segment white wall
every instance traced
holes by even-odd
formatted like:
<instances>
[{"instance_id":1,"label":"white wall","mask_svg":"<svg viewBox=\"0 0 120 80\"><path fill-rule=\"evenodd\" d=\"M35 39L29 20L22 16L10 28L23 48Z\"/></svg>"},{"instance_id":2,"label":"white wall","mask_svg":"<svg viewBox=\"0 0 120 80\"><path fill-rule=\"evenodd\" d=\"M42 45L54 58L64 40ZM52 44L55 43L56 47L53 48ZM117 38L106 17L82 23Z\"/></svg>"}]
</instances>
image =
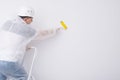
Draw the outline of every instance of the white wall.
<instances>
[{"instance_id":1,"label":"white wall","mask_svg":"<svg viewBox=\"0 0 120 80\"><path fill-rule=\"evenodd\" d=\"M35 61L34 70L33 68L33 73L36 78L36 80L120 80L120 26L120 1L118 0L58 0L25 0L1 0L0 5L1 14L0 19L0 24L1 24L6 20L8 16L13 15L17 8L18 7L22 5L29 5L36 9L36 16L34 24L36 28L50 28L59 27L60 25L59 21L64 20L68 26L69 27L67 31L63 31L56 36L47 40L43 41L33 42L32 44L36 46L38 50L38 55ZM27 59L26 58L27 66L26 64L27 68L30 62L28 60L30 60L32 55L32 54L31 50L27 55Z\"/></svg>"}]
</instances>

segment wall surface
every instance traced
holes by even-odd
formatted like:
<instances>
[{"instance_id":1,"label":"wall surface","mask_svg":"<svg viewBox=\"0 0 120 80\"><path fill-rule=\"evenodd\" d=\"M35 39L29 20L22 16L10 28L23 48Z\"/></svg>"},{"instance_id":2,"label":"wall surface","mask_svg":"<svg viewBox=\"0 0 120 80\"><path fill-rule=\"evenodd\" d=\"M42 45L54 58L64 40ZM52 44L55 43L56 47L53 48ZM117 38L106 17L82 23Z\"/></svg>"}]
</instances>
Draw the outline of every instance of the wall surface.
<instances>
[{"instance_id":1,"label":"wall surface","mask_svg":"<svg viewBox=\"0 0 120 80\"><path fill-rule=\"evenodd\" d=\"M37 47L38 52L37 57L35 61L32 74L35 76L36 80L120 80L120 26L120 0L0 0L0 15L0 24L2 25L5 20L10 16L13 16L17 10L17 8L23 5L31 6L35 9L36 13L33 25L36 29L47 28L52 28L59 27L60 25L59 21L64 20L68 26L69 27L67 31L62 31L54 37L47 39L43 41L39 41L31 43L33 45ZM27 52L25 62L26 62L25 66L28 70L29 68L33 53L33 50L31 50Z\"/></svg>"}]
</instances>

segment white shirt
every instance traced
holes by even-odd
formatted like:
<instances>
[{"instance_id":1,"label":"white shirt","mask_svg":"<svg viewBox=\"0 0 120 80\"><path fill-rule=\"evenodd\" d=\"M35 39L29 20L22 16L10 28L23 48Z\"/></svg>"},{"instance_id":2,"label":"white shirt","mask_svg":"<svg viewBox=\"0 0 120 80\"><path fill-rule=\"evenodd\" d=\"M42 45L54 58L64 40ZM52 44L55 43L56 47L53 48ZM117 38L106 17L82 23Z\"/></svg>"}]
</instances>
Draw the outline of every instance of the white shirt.
<instances>
[{"instance_id":1,"label":"white shirt","mask_svg":"<svg viewBox=\"0 0 120 80\"><path fill-rule=\"evenodd\" d=\"M18 17L14 20L10 20L5 23L2 28L0 32L0 39L1 37L0 42L0 60L8 61L17 62L21 62L21 61L23 57L25 52L26 46L35 36L36 35L36 31L32 28L31 27L31 26L27 24L19 17Z\"/></svg>"}]
</instances>

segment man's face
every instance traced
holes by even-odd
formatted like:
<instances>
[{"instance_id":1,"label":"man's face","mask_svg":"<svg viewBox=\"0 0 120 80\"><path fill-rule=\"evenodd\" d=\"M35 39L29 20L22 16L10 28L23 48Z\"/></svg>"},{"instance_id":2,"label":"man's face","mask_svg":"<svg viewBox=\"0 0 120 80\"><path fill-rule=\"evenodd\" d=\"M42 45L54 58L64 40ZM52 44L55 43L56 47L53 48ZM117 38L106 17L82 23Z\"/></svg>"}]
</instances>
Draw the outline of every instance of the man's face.
<instances>
[{"instance_id":1,"label":"man's face","mask_svg":"<svg viewBox=\"0 0 120 80\"><path fill-rule=\"evenodd\" d=\"M33 19L34 18L24 18L24 21L27 23L25 24L29 24L32 23Z\"/></svg>"}]
</instances>

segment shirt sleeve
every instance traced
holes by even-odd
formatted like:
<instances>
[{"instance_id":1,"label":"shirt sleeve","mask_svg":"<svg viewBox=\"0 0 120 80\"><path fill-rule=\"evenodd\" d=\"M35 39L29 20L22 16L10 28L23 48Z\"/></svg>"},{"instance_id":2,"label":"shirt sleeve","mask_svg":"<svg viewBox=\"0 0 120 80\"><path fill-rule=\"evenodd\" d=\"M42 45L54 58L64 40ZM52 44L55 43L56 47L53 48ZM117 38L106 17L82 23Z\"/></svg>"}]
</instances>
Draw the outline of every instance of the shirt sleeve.
<instances>
[{"instance_id":1,"label":"shirt sleeve","mask_svg":"<svg viewBox=\"0 0 120 80\"><path fill-rule=\"evenodd\" d=\"M42 40L55 36L57 32L57 29L50 29L48 30L41 30L38 32L37 33L36 37L32 40Z\"/></svg>"}]
</instances>

